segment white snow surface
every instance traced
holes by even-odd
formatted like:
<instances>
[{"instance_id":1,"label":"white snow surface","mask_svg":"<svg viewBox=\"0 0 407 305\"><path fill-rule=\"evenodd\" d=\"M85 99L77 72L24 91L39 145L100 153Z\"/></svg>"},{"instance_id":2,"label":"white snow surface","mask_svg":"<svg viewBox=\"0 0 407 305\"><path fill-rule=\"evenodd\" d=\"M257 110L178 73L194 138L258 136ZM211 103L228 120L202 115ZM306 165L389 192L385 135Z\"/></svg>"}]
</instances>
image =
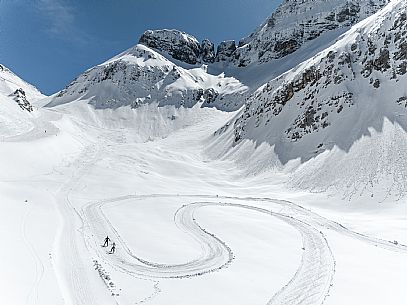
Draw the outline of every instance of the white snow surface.
<instances>
[{"instance_id":1,"label":"white snow surface","mask_svg":"<svg viewBox=\"0 0 407 305\"><path fill-rule=\"evenodd\" d=\"M357 200L360 196L374 197L378 200L398 200L406 194L407 188L404 181L405 163L402 156L405 150L405 133L407 129L405 95L406 73L400 68L406 64L405 53L401 49L406 40L405 1L393 1L381 11L358 24L342 36L337 43L259 88L250 98L245 107L231 120L217 132L218 137L213 143L212 155L225 158L240 155L243 164L248 151L257 151L251 163L259 162L258 166L249 166L248 171L255 174L270 168L285 168L291 172L290 181L291 186L318 192L331 192L344 198ZM251 150L249 146L260 148ZM267 150L266 155L260 153Z\"/></svg>"},{"instance_id":2,"label":"white snow surface","mask_svg":"<svg viewBox=\"0 0 407 305\"><path fill-rule=\"evenodd\" d=\"M236 110L243 104L248 88L235 78L226 76L222 73L216 76L207 73L207 67L203 65L197 68L186 69L175 64L148 47L139 44L134 47L91 69L82 74L57 95L53 96L48 106L50 107L70 102L76 99L88 99L90 104L99 109L106 108L116 108L129 105L135 108L143 104L157 103L161 106L170 105L191 107L202 101L204 106L213 107L224 110Z\"/></svg>"},{"instance_id":3,"label":"white snow surface","mask_svg":"<svg viewBox=\"0 0 407 305\"><path fill-rule=\"evenodd\" d=\"M42 94L33 86L24 81L3 65L0 65L0 139L4 140L27 132L34 129L35 124L31 121L39 115L39 114L34 111L30 113L26 109L22 109L15 100L14 92L19 89L23 90L28 101L31 105L35 105L42 99L46 97Z\"/></svg>"},{"instance_id":4,"label":"white snow surface","mask_svg":"<svg viewBox=\"0 0 407 305\"><path fill-rule=\"evenodd\" d=\"M385 209L373 201L351 206L338 199L290 190L285 184L286 174L271 171L250 177L230 160L212 159L205 151L215 131L234 115L209 108L155 107L148 105L134 109L127 107L112 110L91 108L88 104L78 101L49 109L39 109L42 119L55 127L45 135L29 133L13 141L2 142L0 149L1 162L0 183L2 220L0 227L7 249L1 253L0 267L2 271L0 282L3 292L0 299L3 304L225 304L384 304L398 304L404 297L404 277L407 270L405 239L405 205L387 205ZM112 254L101 245L106 234L116 243L116 252ZM145 122L161 114L152 129L144 128Z\"/></svg>"}]
</instances>

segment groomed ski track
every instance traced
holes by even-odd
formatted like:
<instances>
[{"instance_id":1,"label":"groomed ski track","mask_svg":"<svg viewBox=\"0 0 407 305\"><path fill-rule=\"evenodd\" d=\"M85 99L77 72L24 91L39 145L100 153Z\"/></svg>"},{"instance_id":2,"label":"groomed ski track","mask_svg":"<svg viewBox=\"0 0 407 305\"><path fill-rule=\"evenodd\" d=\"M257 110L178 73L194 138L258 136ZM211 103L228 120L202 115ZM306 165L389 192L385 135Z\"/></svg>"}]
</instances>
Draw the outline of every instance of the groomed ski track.
<instances>
[{"instance_id":1,"label":"groomed ski track","mask_svg":"<svg viewBox=\"0 0 407 305\"><path fill-rule=\"evenodd\" d=\"M165 265L152 262L134 255L105 215L102 210L103 205L126 199L142 200L148 198L163 197L159 195L150 196L127 196L91 204L83 209L83 214L87 227L91 228L95 240L100 240L105 232L119 242L119 247L125 251L114 256L109 255L101 249L99 243L95 242L94 245L97 252L101 257L120 269L140 277L157 278L181 278L201 275L219 270L231 263L233 259L232 251L225 241L220 240L216 235L207 231L199 225L194 216L197 209L208 206L217 206L230 207L250 210L269 215L287 223L299 231L302 235L304 251L301 264L290 282L285 286L272 298L268 304L321 304L328 293L332 282L335 269L335 263L333 255L323 234L307 223L290 216L246 204L240 204L223 202L227 197L212 197L220 202L192 202L179 208L174 217L175 224L182 230L188 233L201 244L202 253L196 260L178 265ZM248 199L232 198L239 200L250 202ZM213 196L197 195L196 197L211 197ZM176 196L182 198L191 198L191 196Z\"/></svg>"},{"instance_id":2,"label":"groomed ski track","mask_svg":"<svg viewBox=\"0 0 407 305\"><path fill-rule=\"evenodd\" d=\"M175 195L169 194L131 195L91 202L79 211L71 205L69 198L70 192L97 159L101 152L100 145L90 145L84 151L74 166L77 170L57 195L60 205L61 218L64 223L57 241L55 252L64 254L56 260L57 272L62 292L69 304L110 304L105 299L92 293L92 287L96 283L89 283L85 271L94 272L91 264L95 257L117 269L135 278L148 280L154 283L155 290L154 294L159 293L159 279L176 278L181 279L218 271L232 263L234 258L233 251L227 244L213 233L208 231L195 220L194 214L199 208L220 206L254 211L274 217L289 224L301 233L303 242L303 253L301 263L291 280L275 294L271 293L268 305L281 304L289 305L324 304L334 280L335 268L335 259L322 228L335 231L339 233L388 250L407 253L406 246L366 236L349 230L337 223L320 216L293 203L269 198L239 197L232 197L213 195ZM125 200L143 200L155 198L182 198L183 203L187 198L190 203L179 208L174 216L174 223L181 230L186 232L201 245L201 255L194 260L174 265L153 262L135 255L103 212L104 205ZM101 247L100 242L106 234L113 237L121 251L111 256ZM255 205L266 202L279 205L278 211L262 208ZM87 259L84 260L83 252L87 253ZM232 199L242 203L230 203Z\"/></svg>"},{"instance_id":3,"label":"groomed ski track","mask_svg":"<svg viewBox=\"0 0 407 305\"><path fill-rule=\"evenodd\" d=\"M266 305L279 304L323 304L328 295L334 280L335 268L335 259L324 234L319 228L328 229L371 245L392 251L407 253L407 246L367 236L350 230L335 222L320 216L293 203L267 198L249 198L202 195L186 195L155 194L151 195L132 195L109 199L91 203L84 207L81 214L89 230L86 235L86 239L90 241L89 246L94 248L100 259L106 261L117 268L138 278L149 278L158 280L162 278L184 278L201 275L220 270L232 262L234 258L232 250L225 241L219 239L216 235L199 225L195 218L195 212L201 207L226 207L250 210L269 215L287 223L292 226L301 233L303 241L303 255L300 265L290 281L276 293L270 296L270 300ZM180 230L185 231L201 244L201 255L195 260L177 265L169 265L153 262L135 255L103 212L103 206L108 204L126 200L140 201L148 199L165 198L179 198L183 200L189 199L190 203L179 208L174 216L174 222ZM118 241L118 248L124 250L114 256L110 255L100 247L100 241L106 233ZM256 206L260 202L268 202L280 205L279 210L284 212L276 212ZM230 199L243 202L241 203L229 203ZM196 201L198 199L207 201Z\"/></svg>"},{"instance_id":4,"label":"groomed ski track","mask_svg":"<svg viewBox=\"0 0 407 305\"><path fill-rule=\"evenodd\" d=\"M153 289L152 294L140 302L145 303L161 292L159 287L160 279L181 279L199 276L214 272L220 272L234 261L233 249L228 246L228 241L220 239L215 232L210 232L197 221L194 216L196 211L204 207L210 208L223 207L257 212L286 223L299 232L302 237L303 250L301 262L291 279L279 291L271 290L267 305L281 304L288 305L317 305L325 303L335 279L335 253L331 250L326 232L331 231L376 247L407 254L407 246L362 235L291 202L268 198L222 196L203 194L187 195L167 194L129 195L90 202L81 206L72 205L70 196L82 179L106 153L103 137L99 138L89 145L88 139L84 139L84 148L81 155L67 167L71 170L71 175L65 182L56 196L57 205L63 225L58 233L54 249L54 265L60 289L66 304L73 305L106 305L119 303L103 281L95 275L94 261L98 261L132 277L150 282ZM176 202L179 197L179 208L173 216L174 223L178 228L191 236L201 247L200 255L189 261L174 265L151 261L146 257L138 257L106 215L103 210L106 205L126 200L140 201L166 197ZM100 243L107 234L116 241L119 251L110 256ZM112 130L113 143L121 144L123 135ZM105 295L99 294L101 290L107 291Z\"/></svg>"}]
</instances>

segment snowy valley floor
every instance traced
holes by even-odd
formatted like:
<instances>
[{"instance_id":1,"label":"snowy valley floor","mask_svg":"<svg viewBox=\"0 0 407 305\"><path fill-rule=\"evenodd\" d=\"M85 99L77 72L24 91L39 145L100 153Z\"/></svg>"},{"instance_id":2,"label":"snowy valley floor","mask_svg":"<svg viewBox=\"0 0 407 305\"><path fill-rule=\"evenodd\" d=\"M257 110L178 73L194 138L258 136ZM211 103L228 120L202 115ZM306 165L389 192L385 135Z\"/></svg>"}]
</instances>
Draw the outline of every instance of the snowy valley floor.
<instances>
[{"instance_id":1,"label":"snowy valley floor","mask_svg":"<svg viewBox=\"0 0 407 305\"><path fill-rule=\"evenodd\" d=\"M141 141L134 136L139 130L119 126L89 125L68 114L61 114L54 110L41 110L41 123L27 134L2 139L0 146L0 172L1 214L0 230L3 248L0 255L0 304L33 304L42 305L75 304L91 305L114 304L203 304L207 305L250 304L403 304L405 297L405 280L407 272L407 209L404 202L381 204L368 202L355 204L332 197L290 190L284 185L285 175L280 172L267 172L257 176L248 176L230 160L211 160L204 152L209 138L232 115L204 108L188 123L168 133ZM107 234L117 244L117 251L113 255L101 246Z\"/></svg>"}]
</instances>

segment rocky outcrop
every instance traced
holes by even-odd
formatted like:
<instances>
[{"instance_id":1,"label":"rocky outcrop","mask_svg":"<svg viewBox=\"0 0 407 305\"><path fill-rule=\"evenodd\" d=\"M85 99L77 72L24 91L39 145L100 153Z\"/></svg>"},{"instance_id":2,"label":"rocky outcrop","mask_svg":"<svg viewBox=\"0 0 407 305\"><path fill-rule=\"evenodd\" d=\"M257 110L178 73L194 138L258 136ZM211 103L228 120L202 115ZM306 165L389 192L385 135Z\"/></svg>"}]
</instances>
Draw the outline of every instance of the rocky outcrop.
<instances>
[{"instance_id":1,"label":"rocky outcrop","mask_svg":"<svg viewBox=\"0 0 407 305\"><path fill-rule=\"evenodd\" d=\"M36 101L45 97L39 90L32 85L23 80L15 74L9 69L5 65L0 64L0 95L2 95L16 99L21 102L21 106L25 104L25 99L31 102L36 102ZM30 110L29 106L26 110Z\"/></svg>"},{"instance_id":2,"label":"rocky outcrop","mask_svg":"<svg viewBox=\"0 0 407 305\"><path fill-rule=\"evenodd\" d=\"M15 91L11 96L14 100L20 107L23 110L27 110L25 111L31 112L33 111L33 107L27 99L25 91L21 88L17 89Z\"/></svg>"},{"instance_id":3,"label":"rocky outcrop","mask_svg":"<svg viewBox=\"0 0 407 305\"><path fill-rule=\"evenodd\" d=\"M140 37L139 43L151 48L168 54L173 58L192 65L203 62L208 63L212 63L215 59L214 44L206 39L200 43L195 37L177 30L148 30Z\"/></svg>"},{"instance_id":4,"label":"rocky outcrop","mask_svg":"<svg viewBox=\"0 0 407 305\"><path fill-rule=\"evenodd\" d=\"M248 88L235 79L221 75L216 76L208 74L204 65L198 68L187 69L177 65L155 51L140 44L104 63L90 69L79 76L64 89L57 94L47 106L53 106L60 105L78 99L86 100L97 109L109 108L114 109L126 106L137 108L144 104L156 103L160 106L173 105L179 107L192 107L199 102L204 107L215 107L222 110L234 111L240 108L245 99ZM207 41L204 42L207 57L213 58L213 46Z\"/></svg>"},{"instance_id":5,"label":"rocky outcrop","mask_svg":"<svg viewBox=\"0 0 407 305\"><path fill-rule=\"evenodd\" d=\"M386 0L304 0L300 1L292 0L285 0L257 31L253 33L248 37L240 41L239 46L231 59L233 63L239 66L246 66L254 62L264 63L274 59L278 59L286 56L296 51L304 44L317 38L326 32L349 27L363 19L373 14L389 2Z\"/></svg>"},{"instance_id":6,"label":"rocky outcrop","mask_svg":"<svg viewBox=\"0 0 407 305\"><path fill-rule=\"evenodd\" d=\"M217 49L216 60L217 61L226 61L230 60L233 54L236 50L236 44L234 40L230 40L228 41L224 41L219 44Z\"/></svg>"},{"instance_id":7,"label":"rocky outcrop","mask_svg":"<svg viewBox=\"0 0 407 305\"><path fill-rule=\"evenodd\" d=\"M244 67L254 63L264 63L281 58L293 53L306 43L320 37L323 33L335 30L346 29L376 12L390 0L300 0L285 0L275 11L258 29L249 36L241 40L238 45L233 41L220 42L215 55L213 43L206 39L200 43L196 38L186 33L175 30L164 30L146 31L140 39L140 43L159 51L167 53L173 58L189 64L197 64L219 62L227 62L240 67Z\"/></svg>"},{"instance_id":8,"label":"rocky outcrop","mask_svg":"<svg viewBox=\"0 0 407 305\"><path fill-rule=\"evenodd\" d=\"M365 25L358 24L333 46L284 75L272 80L260 88L250 97L243 110L230 126L233 126L234 141L239 142L245 139L268 142L272 145L277 145L277 150L284 146L284 151L289 151L295 147L298 154L312 148L319 152L328 145L324 142L335 143L346 151L352 143L352 139L348 140L346 136L354 134L357 138L369 132L360 126L361 122L369 126L379 123L370 123L373 119L379 121L385 116L407 128L407 121L403 121L406 105L405 89L403 84L407 84L407 57L406 53L407 37L407 15L405 11L407 1L403 0L392 10L392 3ZM292 157L304 157L303 155L294 155ZM282 158L288 158L288 154Z\"/></svg>"},{"instance_id":9,"label":"rocky outcrop","mask_svg":"<svg viewBox=\"0 0 407 305\"><path fill-rule=\"evenodd\" d=\"M204 63L213 63L215 59L215 50L214 45L210 40L206 39L205 39L201 42L201 46L200 57Z\"/></svg>"}]
</instances>

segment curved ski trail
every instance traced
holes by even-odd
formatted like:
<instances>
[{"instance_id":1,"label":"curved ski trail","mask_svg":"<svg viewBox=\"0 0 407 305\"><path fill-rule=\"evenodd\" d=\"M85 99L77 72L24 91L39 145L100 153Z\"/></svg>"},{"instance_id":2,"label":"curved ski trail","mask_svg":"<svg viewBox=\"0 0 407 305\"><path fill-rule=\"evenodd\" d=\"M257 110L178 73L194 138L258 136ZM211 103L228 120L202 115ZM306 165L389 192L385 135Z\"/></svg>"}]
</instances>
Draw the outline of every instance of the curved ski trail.
<instances>
[{"instance_id":1,"label":"curved ski trail","mask_svg":"<svg viewBox=\"0 0 407 305\"><path fill-rule=\"evenodd\" d=\"M304 251L301 264L291 281L284 287L270 300L267 304L322 304L328 293L332 283L335 270L335 262L331 251L325 238L321 232L304 222L288 216L257 207L241 204L232 203L196 202L183 206L177 210L174 216L174 221L178 228L187 233L201 244L201 253L197 259L183 264L173 265L160 264L148 261L136 256L129 248L101 209L104 204L130 198L137 198L137 196L127 196L125 197L90 204L83 209L84 218L96 239L100 240L105 232L114 237L118 242L122 251L113 257L105 257L115 266L129 273L148 278L182 278L200 275L221 269L231 262L233 258L233 253L226 243L200 226L195 219L194 214L197 209L206 206L217 206L241 208L251 210L276 217L292 226L302 234ZM97 244L94 244L101 256L106 256Z\"/></svg>"}]
</instances>

